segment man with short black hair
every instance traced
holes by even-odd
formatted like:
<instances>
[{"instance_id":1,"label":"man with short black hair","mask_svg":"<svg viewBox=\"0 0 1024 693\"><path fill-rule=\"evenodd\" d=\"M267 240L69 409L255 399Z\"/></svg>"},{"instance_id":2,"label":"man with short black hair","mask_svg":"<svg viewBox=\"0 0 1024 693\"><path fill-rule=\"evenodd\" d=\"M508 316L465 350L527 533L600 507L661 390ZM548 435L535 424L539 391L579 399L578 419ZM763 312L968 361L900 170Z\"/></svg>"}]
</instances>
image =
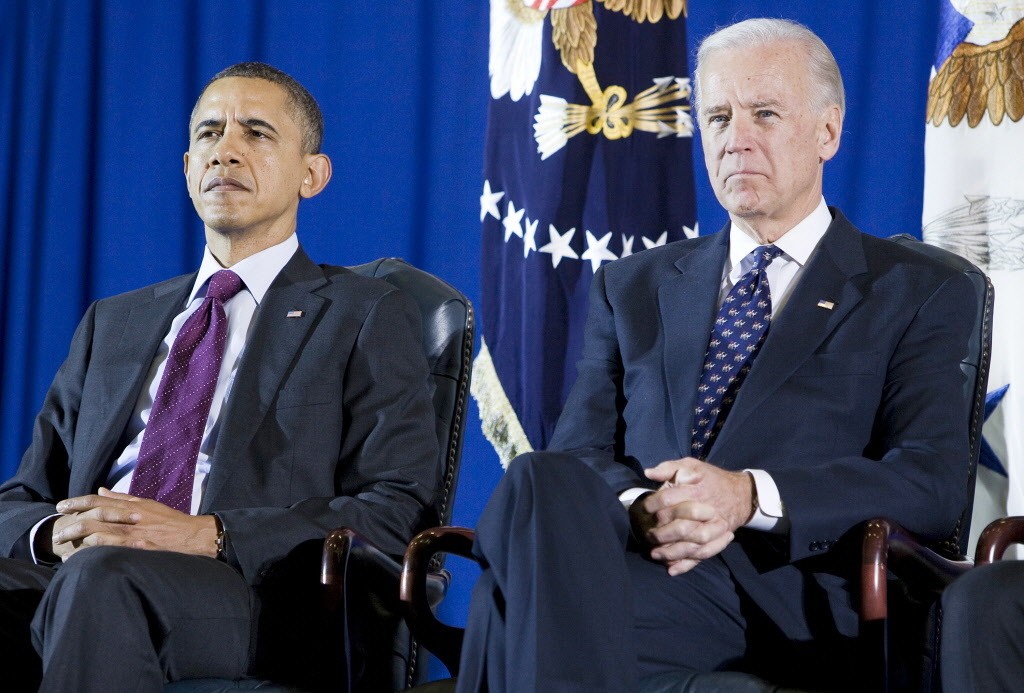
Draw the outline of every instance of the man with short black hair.
<instances>
[{"instance_id":1,"label":"man with short black hair","mask_svg":"<svg viewBox=\"0 0 1024 693\"><path fill-rule=\"evenodd\" d=\"M331 162L320 150L323 126L319 107L304 87L280 70L261 63L241 63L219 73L206 85L192 113L184 169L188 192L205 227L206 249L198 272L94 303L84 317L38 416L29 448L16 475L0 487L0 567L0 652L4 654L3 684L34 689L41 663L42 691L159 691L167 680L268 674L317 688L331 683L318 677L315 609L319 553L326 533L340 525L354 528L388 552L399 554L423 521L437 481L437 445L418 311L412 299L383 281L361 277L341 267L313 264L300 247L296 234L298 202L321 192L331 178Z\"/></svg>"}]
</instances>

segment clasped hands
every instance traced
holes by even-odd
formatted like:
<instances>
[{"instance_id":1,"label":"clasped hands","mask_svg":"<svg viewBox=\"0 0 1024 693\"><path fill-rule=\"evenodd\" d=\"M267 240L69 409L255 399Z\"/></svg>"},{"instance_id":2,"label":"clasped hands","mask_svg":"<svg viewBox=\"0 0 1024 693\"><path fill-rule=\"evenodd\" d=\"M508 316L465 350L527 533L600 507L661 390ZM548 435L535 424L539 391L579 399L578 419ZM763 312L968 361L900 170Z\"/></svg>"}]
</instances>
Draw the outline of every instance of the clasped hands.
<instances>
[{"instance_id":1,"label":"clasped hands","mask_svg":"<svg viewBox=\"0 0 1024 693\"><path fill-rule=\"evenodd\" d=\"M745 472L731 472L690 457L667 461L644 471L648 478L663 483L659 489L635 501L630 509L630 517L635 537L646 542L652 559L666 565L672 576L689 571L701 561L720 553L732 540L736 529L746 524L753 514L754 485L752 476Z\"/></svg>"},{"instance_id":2,"label":"clasped hands","mask_svg":"<svg viewBox=\"0 0 1024 693\"><path fill-rule=\"evenodd\" d=\"M74 497L59 502L56 507L61 514L52 524L50 539L53 554L63 561L78 551L92 546L109 545L151 550L162 550L213 557L217 555L217 525L213 515L193 516L171 508L155 500L141 498L100 488L97 494Z\"/></svg>"}]
</instances>

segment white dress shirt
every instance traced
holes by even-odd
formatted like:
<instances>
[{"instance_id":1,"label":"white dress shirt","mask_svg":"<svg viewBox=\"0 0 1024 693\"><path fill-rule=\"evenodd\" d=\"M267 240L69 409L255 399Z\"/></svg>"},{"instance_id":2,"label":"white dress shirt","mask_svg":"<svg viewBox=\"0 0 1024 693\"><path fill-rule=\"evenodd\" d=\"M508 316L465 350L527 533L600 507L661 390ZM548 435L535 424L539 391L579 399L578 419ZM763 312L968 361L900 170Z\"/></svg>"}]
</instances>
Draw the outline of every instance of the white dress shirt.
<instances>
[{"instance_id":1,"label":"white dress shirt","mask_svg":"<svg viewBox=\"0 0 1024 693\"><path fill-rule=\"evenodd\" d=\"M772 300L773 320L782 311L805 267L833 219L823 198L811 213L774 243L782 252L766 269ZM788 532L788 519L777 486L771 476L763 470L745 469L752 475L757 495L757 504L753 516L745 526L752 529L782 533ZM753 260L747 256L760 244L733 224L729 231L729 254L723 273L719 298L719 308L735 283L753 267ZM628 508L640 495L650 490L645 488L632 488L620 493L620 500Z\"/></svg>"},{"instance_id":2,"label":"white dress shirt","mask_svg":"<svg viewBox=\"0 0 1024 693\"><path fill-rule=\"evenodd\" d=\"M252 324L253 315L273 281L298 248L298 239L293 233L288 239L240 261L230 268L243 282L243 289L224 304L228 325L228 335L217 383L199 450L193 485L191 514L197 514L205 489L205 482L210 470L210 459L216 446L220 413L229 394ZM128 493L146 427L170 349L183 324L203 303L211 276L223 268L207 247L201 265L184 311L176 316L154 359L146 382L126 429L127 436L132 440L113 464L107 478L108 488L116 492Z\"/></svg>"},{"instance_id":3,"label":"white dress shirt","mask_svg":"<svg viewBox=\"0 0 1024 693\"><path fill-rule=\"evenodd\" d=\"M230 268L243 282L243 288L224 304L228 325L228 335L214 396L206 423L196 463L190 514L197 514L203 497L219 430L220 414L227 399L251 329L255 312L271 284L300 246L294 232L288 239L238 262ZM207 247L195 281L183 311L175 317L154 359L134 410L126 427L125 436L130 441L112 465L106 480L106 487L116 492L128 493L144 434L170 349L184 323L203 303L211 276L223 268ZM35 561L34 542L37 529L54 516L41 520L31 531L29 539Z\"/></svg>"}]
</instances>

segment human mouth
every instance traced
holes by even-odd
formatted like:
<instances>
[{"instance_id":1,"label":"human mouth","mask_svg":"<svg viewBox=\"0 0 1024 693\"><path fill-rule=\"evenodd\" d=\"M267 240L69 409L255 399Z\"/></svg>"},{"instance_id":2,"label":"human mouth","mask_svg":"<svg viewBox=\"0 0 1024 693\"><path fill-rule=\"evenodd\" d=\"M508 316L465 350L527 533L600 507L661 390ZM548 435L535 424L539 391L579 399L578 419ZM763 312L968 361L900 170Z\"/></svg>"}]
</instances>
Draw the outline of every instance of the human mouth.
<instances>
[{"instance_id":1,"label":"human mouth","mask_svg":"<svg viewBox=\"0 0 1024 693\"><path fill-rule=\"evenodd\" d=\"M245 186L235 179L228 177L215 177L208 182L203 192L220 192L241 191L248 190Z\"/></svg>"},{"instance_id":2,"label":"human mouth","mask_svg":"<svg viewBox=\"0 0 1024 693\"><path fill-rule=\"evenodd\" d=\"M726 178L741 177L745 177L757 175L761 175L758 171L750 170L738 170L727 174Z\"/></svg>"}]
</instances>

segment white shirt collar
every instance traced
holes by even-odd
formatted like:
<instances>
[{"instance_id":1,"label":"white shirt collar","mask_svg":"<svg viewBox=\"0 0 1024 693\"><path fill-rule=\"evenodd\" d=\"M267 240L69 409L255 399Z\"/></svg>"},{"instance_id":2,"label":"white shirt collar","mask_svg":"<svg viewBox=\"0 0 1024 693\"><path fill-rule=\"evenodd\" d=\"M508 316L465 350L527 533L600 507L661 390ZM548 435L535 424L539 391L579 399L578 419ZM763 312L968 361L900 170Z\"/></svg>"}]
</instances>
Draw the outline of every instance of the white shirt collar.
<instances>
[{"instance_id":1,"label":"white shirt collar","mask_svg":"<svg viewBox=\"0 0 1024 693\"><path fill-rule=\"evenodd\" d=\"M297 235L293 233L285 240L240 261L230 268L234 272L242 279L244 287L259 305L271 284L299 247ZM204 251L204 256L189 298L189 304L198 296L201 290L205 291L206 283L212 275L223 268L207 246Z\"/></svg>"},{"instance_id":2,"label":"white shirt collar","mask_svg":"<svg viewBox=\"0 0 1024 693\"><path fill-rule=\"evenodd\" d=\"M773 244L779 247L789 260L797 262L800 266L804 265L832 222L832 217L822 196L817 207L806 217ZM734 280L750 269L749 267L741 267L742 261L759 244L734 224L730 224L729 276Z\"/></svg>"}]
</instances>

